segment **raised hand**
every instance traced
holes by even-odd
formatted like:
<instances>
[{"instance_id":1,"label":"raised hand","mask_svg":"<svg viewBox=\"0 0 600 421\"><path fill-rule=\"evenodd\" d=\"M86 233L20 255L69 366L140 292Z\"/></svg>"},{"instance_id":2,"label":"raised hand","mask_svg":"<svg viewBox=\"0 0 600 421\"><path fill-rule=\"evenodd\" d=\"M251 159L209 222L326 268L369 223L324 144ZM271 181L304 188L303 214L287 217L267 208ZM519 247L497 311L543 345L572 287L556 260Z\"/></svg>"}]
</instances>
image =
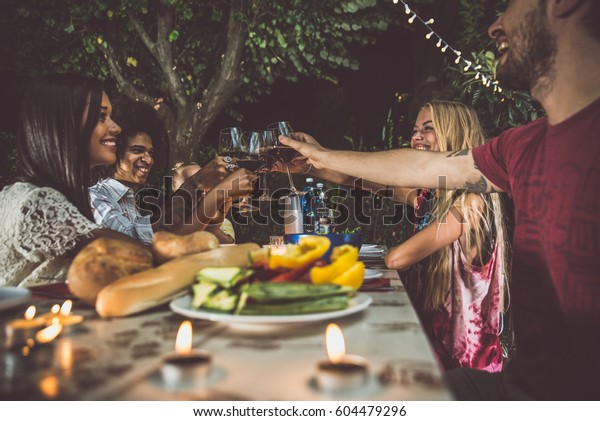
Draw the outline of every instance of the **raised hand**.
<instances>
[{"instance_id":1,"label":"raised hand","mask_svg":"<svg viewBox=\"0 0 600 421\"><path fill-rule=\"evenodd\" d=\"M308 164L312 164L315 168L320 169L325 168L324 161L323 163L324 153L329 150L323 147L311 136L305 133L299 132L295 132L294 137L296 140L280 135L279 139L281 143L294 149L307 159Z\"/></svg>"},{"instance_id":2,"label":"raised hand","mask_svg":"<svg viewBox=\"0 0 600 421\"><path fill-rule=\"evenodd\" d=\"M227 169L228 164L222 156L218 156L203 167L191 177L195 183L197 188L203 190L208 190L214 187L228 176L230 173Z\"/></svg>"},{"instance_id":3,"label":"raised hand","mask_svg":"<svg viewBox=\"0 0 600 421\"><path fill-rule=\"evenodd\" d=\"M223 181L215 187L224 191L227 198L233 198L247 195L251 193L253 189L253 184L258 176L254 173L246 169L240 168L226 177Z\"/></svg>"}]
</instances>

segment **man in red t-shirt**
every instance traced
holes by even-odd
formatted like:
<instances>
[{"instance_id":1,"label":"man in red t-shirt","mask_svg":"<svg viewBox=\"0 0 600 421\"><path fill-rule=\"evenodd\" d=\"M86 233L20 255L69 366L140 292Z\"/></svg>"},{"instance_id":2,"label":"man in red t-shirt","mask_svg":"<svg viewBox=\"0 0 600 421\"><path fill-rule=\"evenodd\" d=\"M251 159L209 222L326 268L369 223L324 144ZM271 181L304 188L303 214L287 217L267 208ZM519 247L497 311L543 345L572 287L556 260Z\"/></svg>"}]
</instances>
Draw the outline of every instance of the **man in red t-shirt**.
<instances>
[{"instance_id":1,"label":"man in red t-shirt","mask_svg":"<svg viewBox=\"0 0 600 421\"><path fill-rule=\"evenodd\" d=\"M600 293L600 1L594 0L511 0L505 13L490 26L489 34L495 40L502 55L497 75L502 86L529 91L543 106L547 116L522 127L509 130L477 149L452 152L427 152L408 149L369 153L327 150L308 135L296 134L307 143L284 139L284 143L299 151L316 169L324 168L385 185L411 187L464 189L474 192L505 191L513 197L515 209L514 257L511 285L511 299L517 348L516 354L502 373L490 373L461 368L448 372L448 380L458 399L517 399L600 400Z\"/></svg>"}]
</instances>

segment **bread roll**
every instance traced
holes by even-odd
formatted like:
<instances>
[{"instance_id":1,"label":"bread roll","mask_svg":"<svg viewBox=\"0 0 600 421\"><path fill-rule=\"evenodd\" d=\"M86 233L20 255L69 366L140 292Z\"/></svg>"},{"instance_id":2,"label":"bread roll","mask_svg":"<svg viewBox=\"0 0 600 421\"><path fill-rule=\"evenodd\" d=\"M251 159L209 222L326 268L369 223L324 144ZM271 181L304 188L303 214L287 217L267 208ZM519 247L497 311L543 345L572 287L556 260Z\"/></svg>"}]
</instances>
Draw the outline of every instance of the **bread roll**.
<instances>
[{"instance_id":1,"label":"bread roll","mask_svg":"<svg viewBox=\"0 0 600 421\"><path fill-rule=\"evenodd\" d=\"M68 271L68 285L70 292L83 301L94 306L98 292L108 284L119 278L138 272L146 270L152 267L152 254L149 249L128 241L108 238L99 238L90 243L79 252L71 264Z\"/></svg>"},{"instance_id":2,"label":"bread roll","mask_svg":"<svg viewBox=\"0 0 600 421\"><path fill-rule=\"evenodd\" d=\"M199 231L186 235L182 236L165 231L160 231L153 234L152 249L157 264L161 264L172 259L186 255L198 253L209 250L215 249L219 247L219 241L215 235L209 232L203 231Z\"/></svg>"},{"instance_id":3,"label":"bread roll","mask_svg":"<svg viewBox=\"0 0 600 421\"><path fill-rule=\"evenodd\" d=\"M226 267L230 266L249 267L249 251L260 249L260 246L254 243L248 243L240 245L224 247L204 252L181 257L170 261L155 268L121 278L103 288L98 295L96 303L96 311L103 317L118 317L134 314L156 306L168 301L194 283L195 273L206 267Z\"/></svg>"}]
</instances>

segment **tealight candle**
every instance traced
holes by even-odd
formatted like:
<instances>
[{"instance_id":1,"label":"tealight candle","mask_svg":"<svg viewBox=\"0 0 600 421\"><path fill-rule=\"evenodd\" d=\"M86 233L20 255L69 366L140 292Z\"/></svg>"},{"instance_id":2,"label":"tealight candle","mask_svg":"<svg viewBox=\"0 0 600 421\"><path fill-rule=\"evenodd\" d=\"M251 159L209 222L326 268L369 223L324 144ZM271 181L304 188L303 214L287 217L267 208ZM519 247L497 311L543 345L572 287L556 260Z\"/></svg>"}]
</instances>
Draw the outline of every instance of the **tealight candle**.
<instances>
[{"instance_id":1,"label":"tealight candle","mask_svg":"<svg viewBox=\"0 0 600 421\"><path fill-rule=\"evenodd\" d=\"M70 332L76 330L83 321L83 316L71 313L72 307L72 300L66 300L60 308L60 310L58 313L58 319L63 328L63 332Z\"/></svg>"},{"instance_id":2,"label":"tealight candle","mask_svg":"<svg viewBox=\"0 0 600 421\"><path fill-rule=\"evenodd\" d=\"M271 255L281 255L285 254L287 247L284 243L284 237L282 236L270 236L270 244L269 246Z\"/></svg>"},{"instance_id":3,"label":"tealight candle","mask_svg":"<svg viewBox=\"0 0 600 421\"><path fill-rule=\"evenodd\" d=\"M168 385L173 386L184 383L198 383L206 380L211 369L212 355L206 350L192 350L192 327L191 322L186 320L180 326L177 334L175 352L169 354L164 357L163 364L161 368L163 379Z\"/></svg>"},{"instance_id":4,"label":"tealight candle","mask_svg":"<svg viewBox=\"0 0 600 421\"><path fill-rule=\"evenodd\" d=\"M329 359L318 363L318 369L316 380L318 387L325 391L340 391L354 389L361 387L367 382L368 376L368 368L366 359L362 357L354 355L347 355L345 352L345 343L342 331L336 324L328 324L326 331L326 346Z\"/></svg>"},{"instance_id":5,"label":"tealight candle","mask_svg":"<svg viewBox=\"0 0 600 421\"><path fill-rule=\"evenodd\" d=\"M39 331L48 326L49 322L45 317L35 317L36 310L35 306L30 306L26 311L23 319L19 319L8 322L5 327L5 332L7 340L7 347L9 348L26 345L33 340L36 334Z\"/></svg>"}]
</instances>

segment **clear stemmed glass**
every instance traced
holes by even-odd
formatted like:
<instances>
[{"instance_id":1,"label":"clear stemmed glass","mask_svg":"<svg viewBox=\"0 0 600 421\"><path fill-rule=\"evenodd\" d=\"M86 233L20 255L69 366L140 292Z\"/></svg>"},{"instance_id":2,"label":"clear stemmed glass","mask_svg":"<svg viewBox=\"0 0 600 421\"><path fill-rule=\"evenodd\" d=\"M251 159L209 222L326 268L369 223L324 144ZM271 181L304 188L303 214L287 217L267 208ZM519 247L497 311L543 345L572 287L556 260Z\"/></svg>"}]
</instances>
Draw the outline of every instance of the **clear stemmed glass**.
<instances>
[{"instance_id":1,"label":"clear stemmed glass","mask_svg":"<svg viewBox=\"0 0 600 421\"><path fill-rule=\"evenodd\" d=\"M261 133L250 131L242 134L240 141L241 153L236 156L236 164L240 167L255 173L264 168L266 164L266 159L264 143L264 139ZM260 210L255 206L251 205L248 200L249 196L247 195L242 197L242 198L238 204L233 206L238 207L240 212L250 212Z\"/></svg>"},{"instance_id":2,"label":"clear stemmed glass","mask_svg":"<svg viewBox=\"0 0 600 421\"><path fill-rule=\"evenodd\" d=\"M241 148L241 143L242 129L238 127L230 127L221 130L219 134L218 145L218 155L231 158L235 158L242 153Z\"/></svg>"},{"instance_id":3,"label":"clear stemmed glass","mask_svg":"<svg viewBox=\"0 0 600 421\"><path fill-rule=\"evenodd\" d=\"M274 130L268 129L263 131L262 130L262 134L264 143L264 149L263 154L265 162L265 171L260 171L260 176L259 185L262 191L261 195L258 198L259 201L272 201L277 200L270 196L268 192L267 181L267 170L271 168L275 164L272 158L267 152L276 145L276 135Z\"/></svg>"},{"instance_id":4,"label":"clear stemmed glass","mask_svg":"<svg viewBox=\"0 0 600 421\"><path fill-rule=\"evenodd\" d=\"M298 195L303 193L298 191L294 185L289 166L290 162L297 156L297 152L293 149L280 143L278 137L279 135L283 135L289 138L293 130L289 122L285 121L275 122L266 127L268 130L272 130L275 136L275 142L273 147L269 149L269 154L272 160L282 162L285 166L288 177L291 193Z\"/></svg>"}]
</instances>

